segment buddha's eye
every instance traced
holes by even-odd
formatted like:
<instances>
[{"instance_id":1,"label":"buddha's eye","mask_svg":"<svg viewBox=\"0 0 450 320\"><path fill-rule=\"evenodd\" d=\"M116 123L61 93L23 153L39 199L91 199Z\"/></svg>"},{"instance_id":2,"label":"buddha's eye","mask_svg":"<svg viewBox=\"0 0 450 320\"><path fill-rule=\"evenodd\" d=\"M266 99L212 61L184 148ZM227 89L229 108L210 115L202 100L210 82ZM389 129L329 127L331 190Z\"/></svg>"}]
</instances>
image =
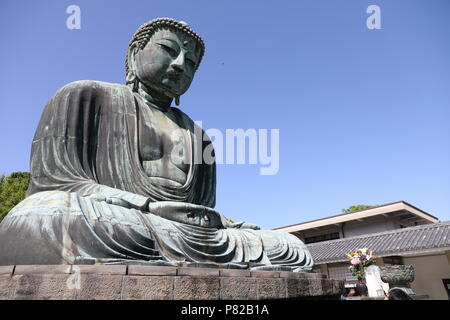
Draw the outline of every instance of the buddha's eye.
<instances>
[{"instance_id":1,"label":"buddha's eye","mask_svg":"<svg viewBox=\"0 0 450 320\"><path fill-rule=\"evenodd\" d=\"M195 68L196 64L192 59L187 58L186 60L189 65L193 68Z\"/></svg>"},{"instance_id":2,"label":"buddha's eye","mask_svg":"<svg viewBox=\"0 0 450 320\"><path fill-rule=\"evenodd\" d=\"M159 43L158 45L172 56L176 56L177 54L176 50L175 50L172 48L166 45Z\"/></svg>"}]
</instances>

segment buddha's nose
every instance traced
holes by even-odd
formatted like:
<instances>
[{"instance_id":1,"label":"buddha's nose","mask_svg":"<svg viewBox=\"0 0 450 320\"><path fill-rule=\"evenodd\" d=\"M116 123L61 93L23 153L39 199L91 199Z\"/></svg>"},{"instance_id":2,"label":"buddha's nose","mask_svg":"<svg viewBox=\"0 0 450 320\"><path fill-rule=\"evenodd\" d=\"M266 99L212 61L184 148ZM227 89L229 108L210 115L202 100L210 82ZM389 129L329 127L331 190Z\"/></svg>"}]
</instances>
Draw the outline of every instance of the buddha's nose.
<instances>
[{"instance_id":1,"label":"buddha's nose","mask_svg":"<svg viewBox=\"0 0 450 320\"><path fill-rule=\"evenodd\" d=\"M185 70L185 61L184 56L183 54L179 54L177 58L173 61L171 65L174 70L178 73L183 73Z\"/></svg>"}]
</instances>

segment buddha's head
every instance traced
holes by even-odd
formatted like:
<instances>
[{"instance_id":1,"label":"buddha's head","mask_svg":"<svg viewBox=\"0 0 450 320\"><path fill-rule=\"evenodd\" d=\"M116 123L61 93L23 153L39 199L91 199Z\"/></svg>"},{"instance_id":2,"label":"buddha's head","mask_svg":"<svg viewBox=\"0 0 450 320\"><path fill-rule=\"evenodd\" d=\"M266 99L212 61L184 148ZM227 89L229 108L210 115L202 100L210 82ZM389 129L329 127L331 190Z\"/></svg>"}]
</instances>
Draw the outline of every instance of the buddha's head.
<instances>
[{"instance_id":1,"label":"buddha's head","mask_svg":"<svg viewBox=\"0 0 450 320\"><path fill-rule=\"evenodd\" d=\"M204 45L203 41L186 23L177 21L169 18L159 18L150 21L141 26L136 32L130 41L126 61L126 83L134 85L139 82L151 89L163 94L168 97L175 98L180 96L187 91L193 79L204 53Z\"/></svg>"}]
</instances>

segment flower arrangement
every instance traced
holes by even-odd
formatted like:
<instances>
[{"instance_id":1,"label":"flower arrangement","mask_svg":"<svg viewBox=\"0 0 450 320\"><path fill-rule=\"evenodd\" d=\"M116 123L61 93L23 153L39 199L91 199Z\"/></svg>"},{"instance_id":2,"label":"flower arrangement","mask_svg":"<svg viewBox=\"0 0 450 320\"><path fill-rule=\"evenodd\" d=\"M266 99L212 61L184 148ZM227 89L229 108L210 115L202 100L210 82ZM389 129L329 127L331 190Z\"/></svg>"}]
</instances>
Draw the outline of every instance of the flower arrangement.
<instances>
[{"instance_id":1,"label":"flower arrangement","mask_svg":"<svg viewBox=\"0 0 450 320\"><path fill-rule=\"evenodd\" d=\"M369 266L375 264L375 260L374 259L371 251L370 251L366 248L362 249L359 249L352 253L347 254L346 256L350 261L351 265L349 268L352 273L352 275L360 279L364 278L365 272L364 273L364 268Z\"/></svg>"}]
</instances>

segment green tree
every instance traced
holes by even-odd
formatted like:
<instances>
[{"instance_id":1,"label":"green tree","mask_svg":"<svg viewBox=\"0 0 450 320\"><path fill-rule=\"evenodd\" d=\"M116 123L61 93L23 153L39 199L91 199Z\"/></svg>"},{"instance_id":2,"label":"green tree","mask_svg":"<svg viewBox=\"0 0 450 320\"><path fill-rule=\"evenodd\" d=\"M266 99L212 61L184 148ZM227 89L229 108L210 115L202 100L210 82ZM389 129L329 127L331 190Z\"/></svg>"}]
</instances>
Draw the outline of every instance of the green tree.
<instances>
[{"instance_id":1,"label":"green tree","mask_svg":"<svg viewBox=\"0 0 450 320\"><path fill-rule=\"evenodd\" d=\"M0 221L4 220L3 219L10 210L26 197L26 192L28 188L30 176L29 172L15 172L8 176L0 175Z\"/></svg>"},{"instance_id":2,"label":"green tree","mask_svg":"<svg viewBox=\"0 0 450 320\"><path fill-rule=\"evenodd\" d=\"M372 208L377 206L375 205L363 205L359 204L361 205L356 205L350 206L347 208L342 210L343 213L350 213L362 210Z\"/></svg>"}]
</instances>

